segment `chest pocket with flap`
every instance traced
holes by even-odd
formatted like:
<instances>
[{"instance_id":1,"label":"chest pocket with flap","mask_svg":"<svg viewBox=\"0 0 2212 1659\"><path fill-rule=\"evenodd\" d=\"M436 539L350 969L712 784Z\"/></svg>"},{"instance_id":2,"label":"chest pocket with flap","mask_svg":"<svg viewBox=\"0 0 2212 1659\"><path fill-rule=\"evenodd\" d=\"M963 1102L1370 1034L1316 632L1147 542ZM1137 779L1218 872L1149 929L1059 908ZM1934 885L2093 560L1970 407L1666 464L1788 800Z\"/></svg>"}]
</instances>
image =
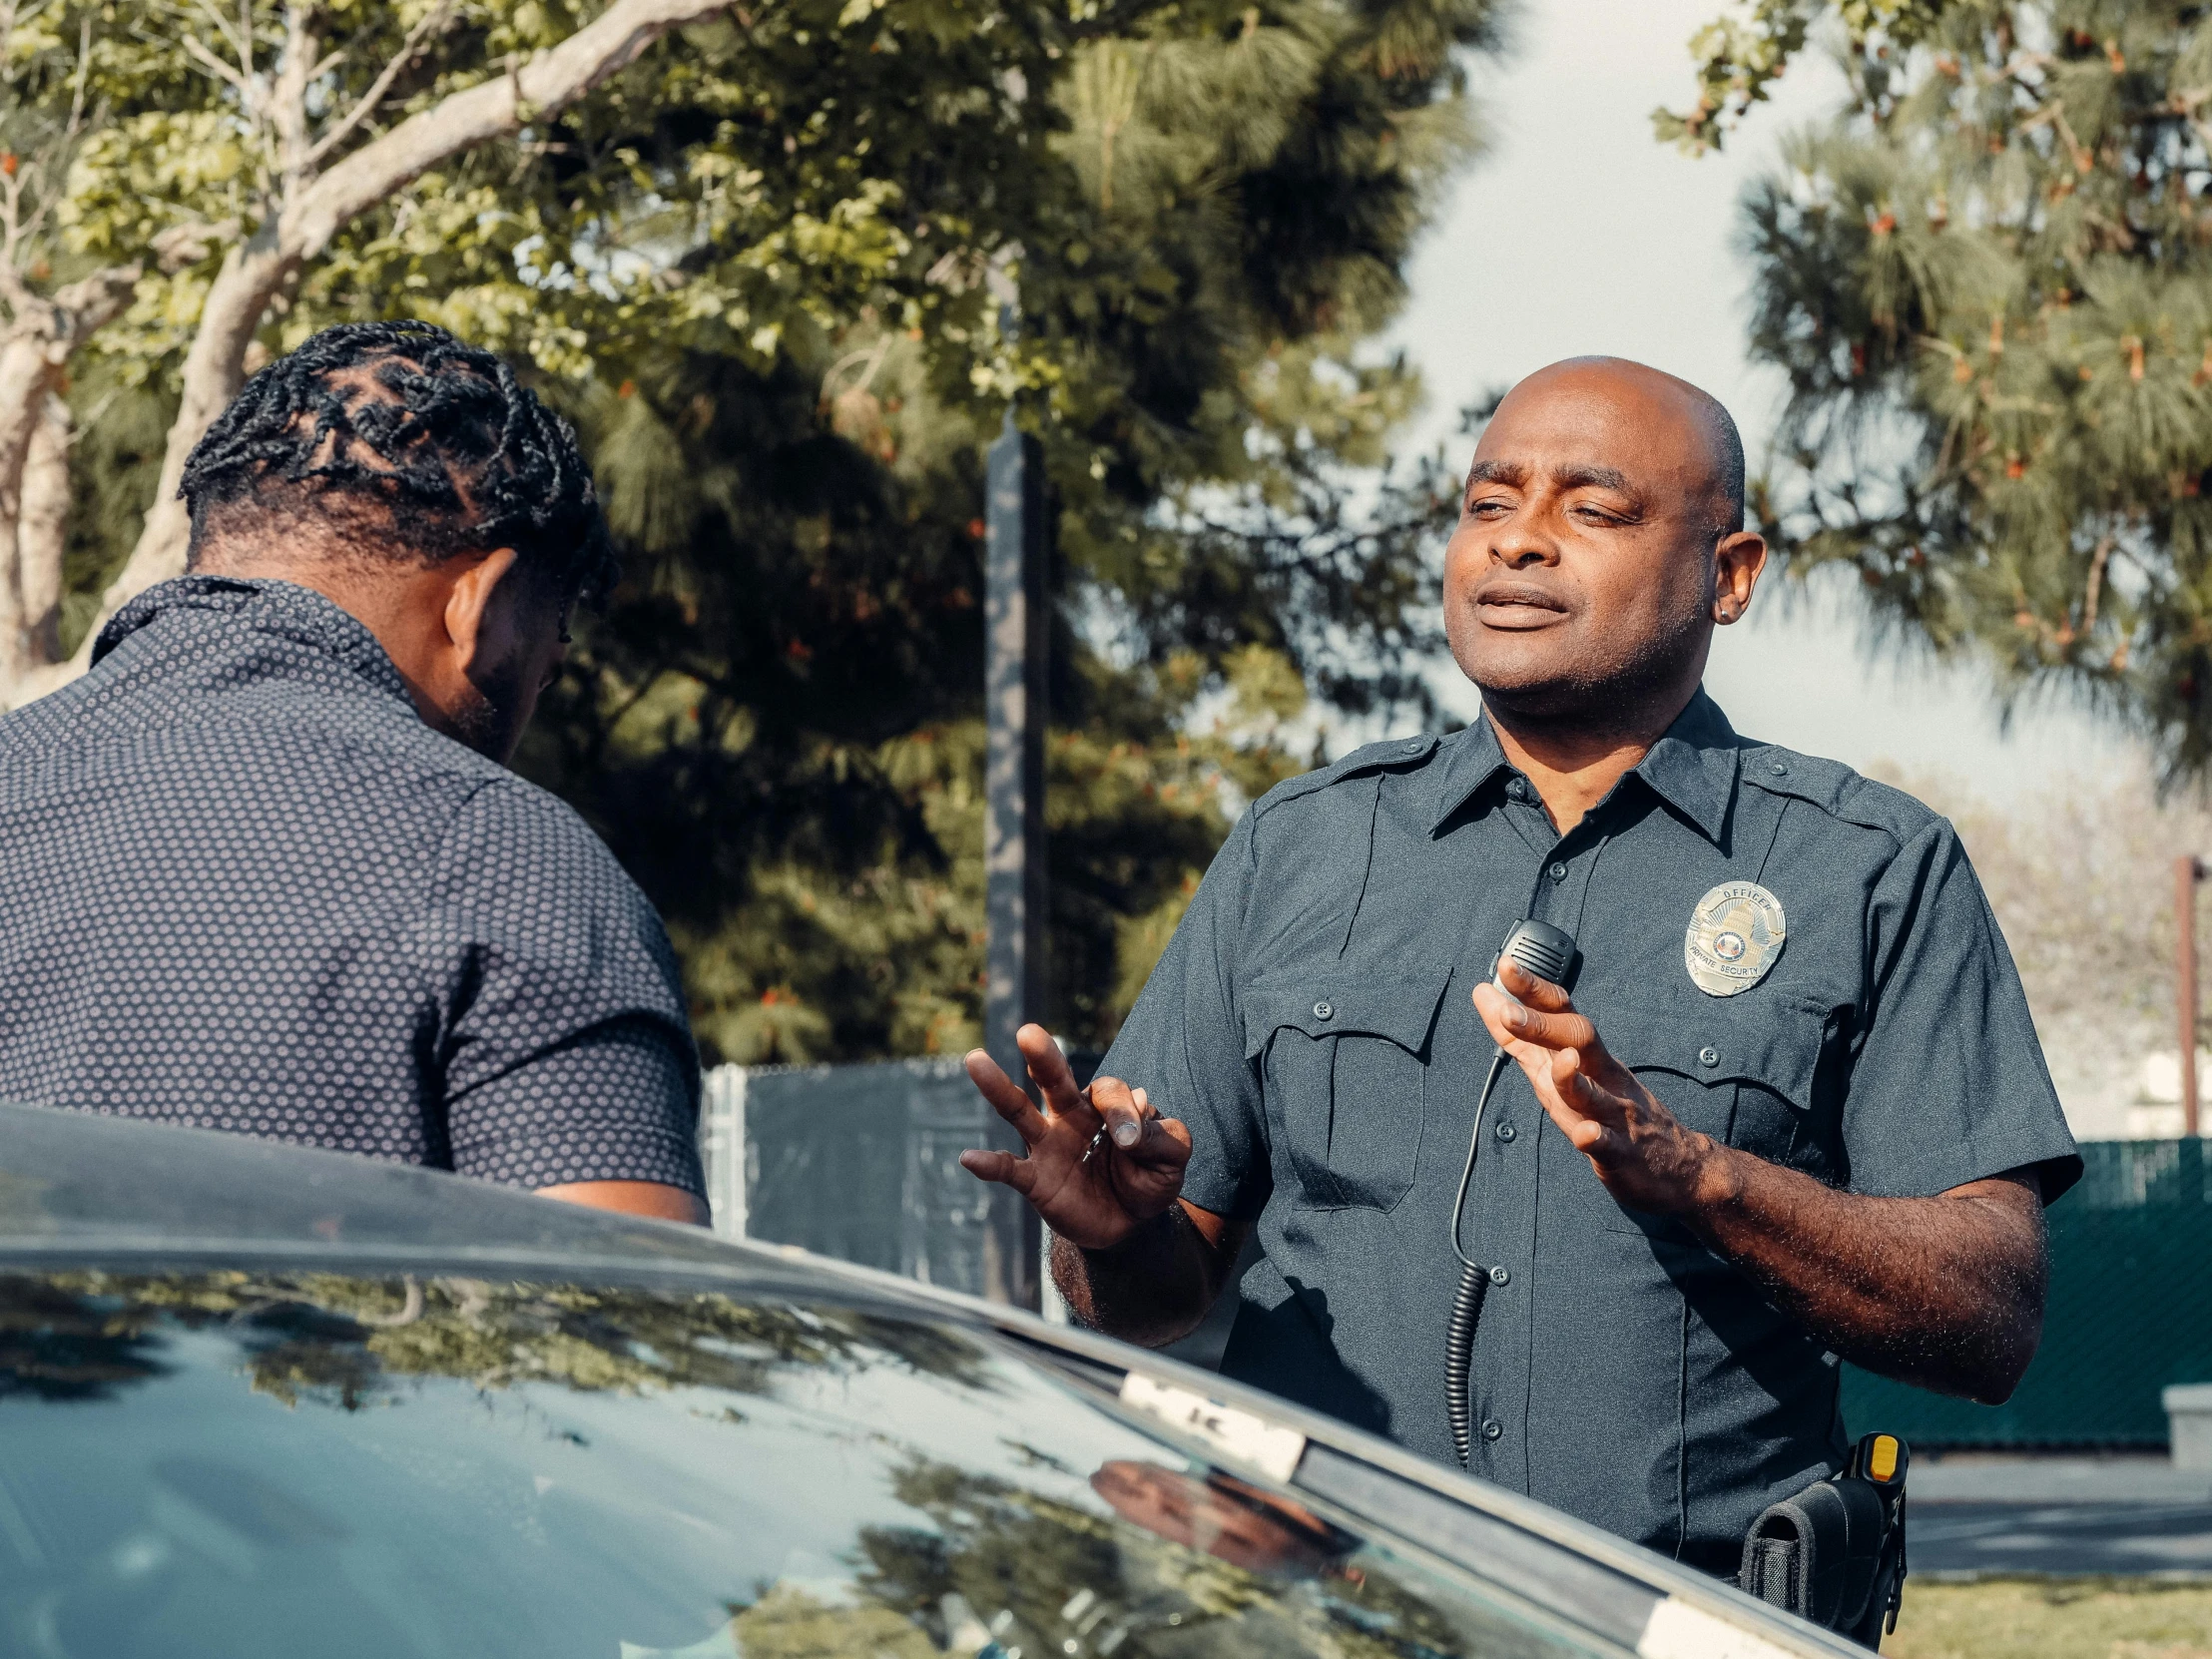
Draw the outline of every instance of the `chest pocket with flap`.
<instances>
[{"instance_id":1,"label":"chest pocket with flap","mask_svg":"<svg viewBox=\"0 0 2212 1659\"><path fill-rule=\"evenodd\" d=\"M1439 970L1415 976L1357 975L1335 966L1328 971L1269 975L1249 988L1245 1010L1247 1057L1261 1062L1268 1113L1302 1187L1302 1208L1393 1208L1411 1187L1420 1151L1423 1093L1436 1012L1449 976Z\"/></svg>"},{"instance_id":2,"label":"chest pocket with flap","mask_svg":"<svg viewBox=\"0 0 2212 1659\"><path fill-rule=\"evenodd\" d=\"M1789 997L1758 998L1755 991L1742 998L1622 1002L1609 999L1594 1016L1611 1052L1684 1124L1771 1162L1818 1171L1828 1127L1817 1120L1816 1086L1829 1012ZM1620 1224L1649 1232L1652 1223L1623 1218Z\"/></svg>"}]
</instances>

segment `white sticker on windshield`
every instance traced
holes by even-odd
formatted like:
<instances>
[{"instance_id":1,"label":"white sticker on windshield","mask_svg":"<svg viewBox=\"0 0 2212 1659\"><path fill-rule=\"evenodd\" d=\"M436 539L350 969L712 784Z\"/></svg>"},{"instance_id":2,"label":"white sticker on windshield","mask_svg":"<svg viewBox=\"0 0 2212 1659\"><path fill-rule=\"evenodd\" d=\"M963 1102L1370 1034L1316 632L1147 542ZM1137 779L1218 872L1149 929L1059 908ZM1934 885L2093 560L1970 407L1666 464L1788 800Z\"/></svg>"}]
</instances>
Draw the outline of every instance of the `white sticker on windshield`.
<instances>
[{"instance_id":1,"label":"white sticker on windshield","mask_svg":"<svg viewBox=\"0 0 2212 1659\"><path fill-rule=\"evenodd\" d=\"M1133 1371L1126 1374L1119 1395L1122 1402L1185 1432L1196 1435L1229 1456L1278 1481L1287 1481L1295 1470L1306 1445L1304 1434L1242 1409Z\"/></svg>"},{"instance_id":2,"label":"white sticker on windshield","mask_svg":"<svg viewBox=\"0 0 2212 1659\"><path fill-rule=\"evenodd\" d=\"M1636 1649L1639 1659L1791 1659L1791 1650L1671 1595L1655 1605Z\"/></svg>"}]
</instances>

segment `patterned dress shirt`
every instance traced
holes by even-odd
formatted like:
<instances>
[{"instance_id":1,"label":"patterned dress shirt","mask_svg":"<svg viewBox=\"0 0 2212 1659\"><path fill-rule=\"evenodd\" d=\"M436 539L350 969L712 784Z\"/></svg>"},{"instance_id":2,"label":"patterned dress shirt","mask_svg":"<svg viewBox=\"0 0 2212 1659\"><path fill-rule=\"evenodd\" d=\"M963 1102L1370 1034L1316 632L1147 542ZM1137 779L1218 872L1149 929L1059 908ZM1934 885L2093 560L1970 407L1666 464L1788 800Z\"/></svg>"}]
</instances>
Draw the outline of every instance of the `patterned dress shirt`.
<instances>
[{"instance_id":1,"label":"patterned dress shirt","mask_svg":"<svg viewBox=\"0 0 2212 1659\"><path fill-rule=\"evenodd\" d=\"M523 1187L621 1178L703 1190L695 1142L700 1077L673 955L655 912L597 837L565 804L422 724L395 667L365 626L319 594L284 582L190 576L149 590L108 624L84 679L0 720L0 1098L226 1130L432 1166Z\"/></svg>"}]
</instances>

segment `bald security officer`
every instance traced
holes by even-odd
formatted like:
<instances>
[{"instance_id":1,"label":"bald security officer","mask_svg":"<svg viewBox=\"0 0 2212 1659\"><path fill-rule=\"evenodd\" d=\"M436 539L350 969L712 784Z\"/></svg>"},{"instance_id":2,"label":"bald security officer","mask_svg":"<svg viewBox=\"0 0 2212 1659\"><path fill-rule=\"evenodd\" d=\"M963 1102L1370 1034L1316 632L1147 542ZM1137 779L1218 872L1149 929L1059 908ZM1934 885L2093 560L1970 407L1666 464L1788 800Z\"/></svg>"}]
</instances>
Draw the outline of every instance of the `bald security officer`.
<instances>
[{"instance_id":1,"label":"bald security officer","mask_svg":"<svg viewBox=\"0 0 2212 1659\"><path fill-rule=\"evenodd\" d=\"M1510 1057L1481 1125L1460 1223L1467 1255L1488 1269L1465 1400L1472 1471L1706 1570L1733 1575L1747 1528L1767 1504L1837 1470L1846 1448L1836 1358L1942 1392L2002 1401L2037 1348L2046 1280L2042 1208L2080 1175L2012 963L1951 827L1914 801L1834 764L1740 737L1700 687L1713 629L1745 614L1767 554L1744 524L1743 450L1730 417L1703 391L1639 364L1594 358L1555 364L1516 385L1482 433L1446 559L1443 598L1453 657L1482 693L1483 718L1456 736L1379 743L1268 793L1236 826L1087 1093L1036 1025L1019 1038L1044 1114L978 1051L968 1071L1028 1150L964 1154L970 1172L1023 1192L1052 1231L1054 1279L1082 1322L1150 1346L1176 1340L1204 1318L1254 1227L1266 1255L1248 1274L1222 1371L1451 1462L1445 1339L1460 1268L1449 1243L1477 1098L1499 1044ZM1492 961L1520 917L1563 927L1583 953L1566 989Z\"/></svg>"}]
</instances>

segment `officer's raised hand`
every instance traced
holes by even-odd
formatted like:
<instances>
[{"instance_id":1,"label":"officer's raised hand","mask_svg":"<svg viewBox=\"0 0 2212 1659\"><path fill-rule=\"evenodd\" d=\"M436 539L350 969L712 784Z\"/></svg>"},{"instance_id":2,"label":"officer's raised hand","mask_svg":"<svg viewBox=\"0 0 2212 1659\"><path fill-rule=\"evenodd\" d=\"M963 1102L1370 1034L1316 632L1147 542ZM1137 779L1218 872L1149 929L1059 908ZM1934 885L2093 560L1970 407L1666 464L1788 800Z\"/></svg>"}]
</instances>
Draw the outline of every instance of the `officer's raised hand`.
<instances>
[{"instance_id":1,"label":"officer's raised hand","mask_svg":"<svg viewBox=\"0 0 2212 1659\"><path fill-rule=\"evenodd\" d=\"M1088 1089L1079 1089L1063 1055L1044 1027L1031 1023L1019 1029L1015 1040L1046 1105L1041 1113L983 1049L972 1050L963 1061L969 1076L992 1107L1022 1138L1027 1156L978 1149L961 1153L961 1166L985 1181L1009 1185L1026 1198L1053 1233L1084 1251L1107 1250L1121 1244L1144 1223L1166 1212L1179 1196L1193 1144L1183 1123L1161 1117L1143 1091L1111 1077L1097 1078Z\"/></svg>"},{"instance_id":2,"label":"officer's raised hand","mask_svg":"<svg viewBox=\"0 0 2212 1659\"><path fill-rule=\"evenodd\" d=\"M1542 1107L1575 1148L1585 1154L1606 1189L1626 1208L1662 1214L1681 1214L1695 1206L1698 1186L1717 1149L1711 1137L1687 1128L1624 1066L1608 1052L1590 1020L1577 1011L1563 987L1530 974L1509 957L1500 963L1499 976L1511 995L1486 982L1474 988L1473 1002L1491 1035L1520 1065Z\"/></svg>"}]
</instances>

